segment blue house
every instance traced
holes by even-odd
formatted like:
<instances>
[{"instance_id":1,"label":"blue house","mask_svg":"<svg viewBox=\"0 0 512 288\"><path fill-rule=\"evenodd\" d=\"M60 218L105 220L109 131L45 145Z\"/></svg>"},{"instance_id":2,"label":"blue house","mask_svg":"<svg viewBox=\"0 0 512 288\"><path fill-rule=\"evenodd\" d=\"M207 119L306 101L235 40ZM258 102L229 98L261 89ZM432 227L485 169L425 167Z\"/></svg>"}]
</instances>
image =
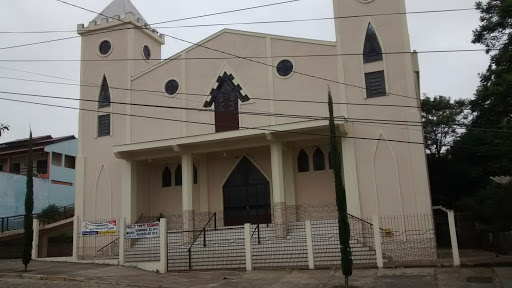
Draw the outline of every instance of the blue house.
<instances>
[{"instance_id":1,"label":"blue house","mask_svg":"<svg viewBox=\"0 0 512 288\"><path fill-rule=\"evenodd\" d=\"M33 137L34 196L34 213L38 213L48 205L66 206L74 203L75 187L75 165L78 141L75 136L68 136L56 138L49 136ZM26 180L28 147L28 139L22 139L0 144L0 217L24 214L24 203L26 191Z\"/></svg>"}]
</instances>

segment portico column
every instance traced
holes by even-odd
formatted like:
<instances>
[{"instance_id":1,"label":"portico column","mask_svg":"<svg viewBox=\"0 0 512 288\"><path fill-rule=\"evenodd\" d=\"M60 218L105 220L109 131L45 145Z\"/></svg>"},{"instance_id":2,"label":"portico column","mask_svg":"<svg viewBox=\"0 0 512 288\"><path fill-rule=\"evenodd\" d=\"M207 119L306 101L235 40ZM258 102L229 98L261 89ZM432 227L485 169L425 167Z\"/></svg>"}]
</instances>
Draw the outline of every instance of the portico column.
<instances>
[{"instance_id":1,"label":"portico column","mask_svg":"<svg viewBox=\"0 0 512 288\"><path fill-rule=\"evenodd\" d=\"M278 142L272 142L271 145L271 154L272 176L273 205L273 219L276 226L276 237L286 237L287 233L286 205L284 182L283 159L283 150L282 143Z\"/></svg>"},{"instance_id":2,"label":"portico column","mask_svg":"<svg viewBox=\"0 0 512 288\"><path fill-rule=\"evenodd\" d=\"M123 160L122 175L122 213L121 217L125 217L127 223L133 223L136 219L136 215L137 183L137 173L136 162L132 161Z\"/></svg>"},{"instance_id":3,"label":"portico column","mask_svg":"<svg viewBox=\"0 0 512 288\"><path fill-rule=\"evenodd\" d=\"M193 197L193 165L192 156L189 152L182 155L181 163L182 167L182 191L183 229L185 231L194 231L194 220ZM190 232L191 233L184 233L184 241L187 243L193 241L194 233Z\"/></svg>"}]
</instances>

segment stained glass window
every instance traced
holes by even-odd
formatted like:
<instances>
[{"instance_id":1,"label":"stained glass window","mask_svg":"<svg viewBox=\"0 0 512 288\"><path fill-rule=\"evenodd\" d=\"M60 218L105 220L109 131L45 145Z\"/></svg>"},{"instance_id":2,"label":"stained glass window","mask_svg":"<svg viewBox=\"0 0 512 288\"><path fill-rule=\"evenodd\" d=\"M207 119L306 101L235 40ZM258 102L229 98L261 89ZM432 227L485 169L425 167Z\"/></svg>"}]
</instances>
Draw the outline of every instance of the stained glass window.
<instances>
[{"instance_id":1,"label":"stained glass window","mask_svg":"<svg viewBox=\"0 0 512 288\"><path fill-rule=\"evenodd\" d=\"M364 60L364 63L376 62L377 61L382 61L383 59L381 46L374 28L370 23L368 27L365 40L363 56Z\"/></svg>"},{"instance_id":2,"label":"stained glass window","mask_svg":"<svg viewBox=\"0 0 512 288\"><path fill-rule=\"evenodd\" d=\"M111 103L111 99L109 90L109 86L106 78L104 75L102 82L100 90L99 103L99 108L109 107Z\"/></svg>"}]
</instances>

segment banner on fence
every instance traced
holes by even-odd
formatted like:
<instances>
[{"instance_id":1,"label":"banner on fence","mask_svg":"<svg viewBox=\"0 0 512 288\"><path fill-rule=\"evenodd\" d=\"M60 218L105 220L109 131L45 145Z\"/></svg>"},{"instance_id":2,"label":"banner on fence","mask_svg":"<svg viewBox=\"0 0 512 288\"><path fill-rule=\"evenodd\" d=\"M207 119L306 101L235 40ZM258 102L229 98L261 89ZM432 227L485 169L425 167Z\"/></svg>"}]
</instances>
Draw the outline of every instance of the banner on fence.
<instances>
[{"instance_id":1,"label":"banner on fence","mask_svg":"<svg viewBox=\"0 0 512 288\"><path fill-rule=\"evenodd\" d=\"M126 226L126 238L136 239L137 238L146 238L159 237L160 235L160 231L159 222L155 222L151 223L135 224L130 224Z\"/></svg>"},{"instance_id":2,"label":"banner on fence","mask_svg":"<svg viewBox=\"0 0 512 288\"><path fill-rule=\"evenodd\" d=\"M117 220L113 220L107 223L96 223L82 222L82 235L86 236L95 235L113 235L117 234Z\"/></svg>"}]
</instances>

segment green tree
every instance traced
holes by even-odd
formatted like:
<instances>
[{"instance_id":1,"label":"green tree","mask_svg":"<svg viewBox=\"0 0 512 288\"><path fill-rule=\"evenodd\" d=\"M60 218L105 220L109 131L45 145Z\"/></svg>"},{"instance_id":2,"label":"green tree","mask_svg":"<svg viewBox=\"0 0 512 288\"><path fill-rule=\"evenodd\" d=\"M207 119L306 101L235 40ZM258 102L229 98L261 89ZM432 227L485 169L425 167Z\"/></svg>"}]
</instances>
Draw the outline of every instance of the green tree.
<instances>
[{"instance_id":1,"label":"green tree","mask_svg":"<svg viewBox=\"0 0 512 288\"><path fill-rule=\"evenodd\" d=\"M28 146L27 172L26 189L25 206L24 225L23 246L23 250L22 261L25 268L25 272L27 271L27 267L31 259L33 236L33 208L34 204L33 195L33 169L32 132L30 131Z\"/></svg>"},{"instance_id":2,"label":"green tree","mask_svg":"<svg viewBox=\"0 0 512 288\"><path fill-rule=\"evenodd\" d=\"M329 124L330 134L330 147L335 184L336 197L336 201L338 212L339 237L341 253L342 272L345 277L345 286L348 287L349 278L352 274L352 269L353 265L352 254L350 244L350 229L347 212L346 193L342 177L341 160L339 145L339 139L337 135L336 130L333 113L333 102L330 89L328 89Z\"/></svg>"},{"instance_id":3,"label":"green tree","mask_svg":"<svg viewBox=\"0 0 512 288\"><path fill-rule=\"evenodd\" d=\"M1 134L5 132L3 131L9 131L9 127L10 126L6 125L0 123L0 137L3 135Z\"/></svg>"},{"instance_id":4,"label":"green tree","mask_svg":"<svg viewBox=\"0 0 512 288\"><path fill-rule=\"evenodd\" d=\"M471 108L476 114L474 124L486 124L495 125L510 124L512 119L512 99L511 95L512 91L512 0L489 0L485 2L479 1L475 5L480 14L480 26L473 31L473 43L485 45L487 53L491 55L490 64L485 72L480 75L480 84L476 92L475 97L471 102Z\"/></svg>"},{"instance_id":5,"label":"green tree","mask_svg":"<svg viewBox=\"0 0 512 288\"><path fill-rule=\"evenodd\" d=\"M55 222L59 220L60 211L59 207L54 204L51 204L46 207L38 214L38 218L41 222L46 223L46 224Z\"/></svg>"},{"instance_id":6,"label":"green tree","mask_svg":"<svg viewBox=\"0 0 512 288\"><path fill-rule=\"evenodd\" d=\"M433 98L425 97L421 100L422 116L422 121L424 126L425 144L429 154L435 157L441 157L444 152L450 147L452 143L460 134L461 130L467 122L469 115L466 111L467 105L467 100L461 99L453 101L448 97L442 96L436 96Z\"/></svg>"}]
</instances>

